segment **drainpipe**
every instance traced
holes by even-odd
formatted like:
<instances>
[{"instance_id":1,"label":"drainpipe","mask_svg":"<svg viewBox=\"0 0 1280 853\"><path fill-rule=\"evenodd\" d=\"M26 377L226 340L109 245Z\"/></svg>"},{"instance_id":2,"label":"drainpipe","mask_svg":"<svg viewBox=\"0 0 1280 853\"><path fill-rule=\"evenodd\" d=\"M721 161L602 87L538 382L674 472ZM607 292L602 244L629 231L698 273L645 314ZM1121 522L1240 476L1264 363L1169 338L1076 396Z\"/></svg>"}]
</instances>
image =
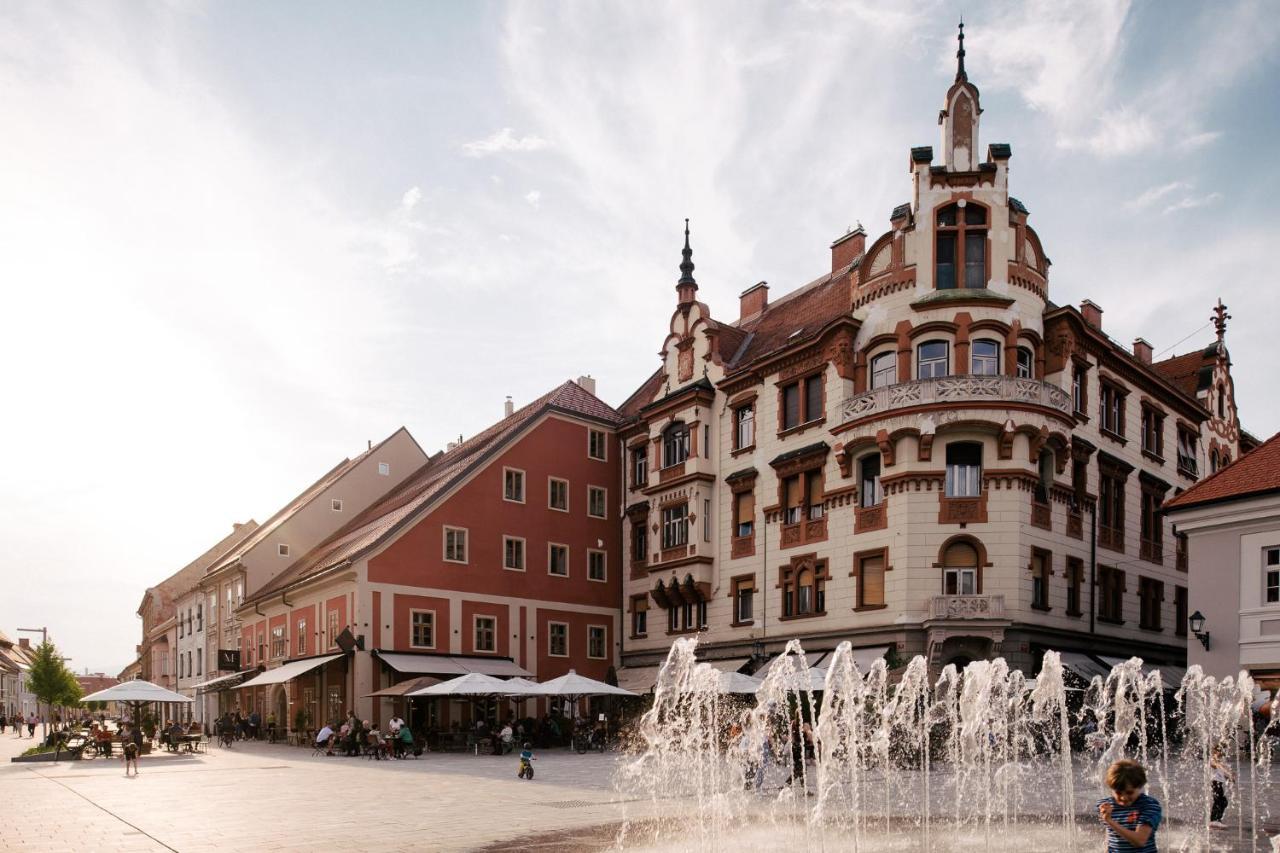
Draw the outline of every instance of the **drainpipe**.
<instances>
[{"instance_id":1,"label":"drainpipe","mask_svg":"<svg viewBox=\"0 0 1280 853\"><path fill-rule=\"evenodd\" d=\"M1095 634L1096 600L1097 545L1096 504L1090 502L1089 507L1091 518L1090 563L1090 601L1089 630L1090 634Z\"/></svg>"},{"instance_id":2,"label":"drainpipe","mask_svg":"<svg viewBox=\"0 0 1280 853\"><path fill-rule=\"evenodd\" d=\"M761 526L762 540L762 572L760 604L761 631L760 635L761 649L763 654L763 643L767 636L767 567L768 563L767 552L767 533L768 527L767 514L762 511L762 518L764 522Z\"/></svg>"}]
</instances>

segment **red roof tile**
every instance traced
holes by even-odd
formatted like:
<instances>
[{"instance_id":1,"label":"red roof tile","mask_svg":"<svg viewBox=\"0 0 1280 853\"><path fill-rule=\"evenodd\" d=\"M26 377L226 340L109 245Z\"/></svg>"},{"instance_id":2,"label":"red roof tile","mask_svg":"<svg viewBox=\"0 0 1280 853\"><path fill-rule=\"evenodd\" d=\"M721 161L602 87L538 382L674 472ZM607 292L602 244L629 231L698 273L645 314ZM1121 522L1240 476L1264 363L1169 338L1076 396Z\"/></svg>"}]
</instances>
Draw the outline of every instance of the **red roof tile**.
<instances>
[{"instance_id":1,"label":"red roof tile","mask_svg":"<svg viewBox=\"0 0 1280 853\"><path fill-rule=\"evenodd\" d=\"M568 381L452 449L433 457L381 500L359 515L343 528L249 597L250 601L263 598L289 586L354 559L398 530L414 516L502 446L524 426L548 411L561 411L617 426L623 420L616 411L572 381Z\"/></svg>"},{"instance_id":2,"label":"red roof tile","mask_svg":"<svg viewBox=\"0 0 1280 853\"><path fill-rule=\"evenodd\" d=\"M1256 448L1198 483L1165 504L1165 510L1178 509L1244 498L1280 490L1280 432Z\"/></svg>"},{"instance_id":3,"label":"red roof tile","mask_svg":"<svg viewBox=\"0 0 1280 853\"><path fill-rule=\"evenodd\" d=\"M1202 369L1212 367L1216 360L1216 343L1205 350L1200 350L1152 363L1151 367L1167 381L1192 398L1196 398L1198 391L1207 386L1209 377L1201 378Z\"/></svg>"},{"instance_id":4,"label":"red roof tile","mask_svg":"<svg viewBox=\"0 0 1280 853\"><path fill-rule=\"evenodd\" d=\"M825 275L769 305L759 316L736 328L748 333L749 337L745 345L732 361L731 368L745 367L759 358L815 335L829 323L849 313L851 306L851 280L849 274L857 261L847 267Z\"/></svg>"}]
</instances>

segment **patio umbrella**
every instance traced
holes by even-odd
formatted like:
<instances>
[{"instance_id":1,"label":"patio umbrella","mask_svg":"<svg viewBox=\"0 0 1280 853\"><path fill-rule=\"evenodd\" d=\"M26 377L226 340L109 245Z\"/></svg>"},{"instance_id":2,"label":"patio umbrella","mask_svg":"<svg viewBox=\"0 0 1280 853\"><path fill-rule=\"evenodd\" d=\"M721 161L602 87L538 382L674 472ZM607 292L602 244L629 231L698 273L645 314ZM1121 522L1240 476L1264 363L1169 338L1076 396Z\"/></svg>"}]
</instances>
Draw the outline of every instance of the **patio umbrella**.
<instances>
[{"instance_id":1,"label":"patio umbrella","mask_svg":"<svg viewBox=\"0 0 1280 853\"><path fill-rule=\"evenodd\" d=\"M540 684L541 695L561 697L574 703L572 721L576 731L577 713L577 701L582 698L599 695L635 697L639 695L631 691L580 675L571 668L568 673Z\"/></svg>"},{"instance_id":2,"label":"patio umbrella","mask_svg":"<svg viewBox=\"0 0 1280 853\"><path fill-rule=\"evenodd\" d=\"M755 694L760 687L761 681L751 676L734 671L732 672L719 672L717 691L722 694Z\"/></svg>"},{"instance_id":3,"label":"patio umbrella","mask_svg":"<svg viewBox=\"0 0 1280 853\"><path fill-rule=\"evenodd\" d=\"M83 697L82 701L153 702L171 702L192 703L193 699L141 679L123 682Z\"/></svg>"},{"instance_id":4,"label":"patio umbrella","mask_svg":"<svg viewBox=\"0 0 1280 853\"><path fill-rule=\"evenodd\" d=\"M480 673L469 673L433 685L406 693L408 697L425 696L429 697L456 696L481 698L498 696L519 695L539 695L530 693L530 689L519 684L513 684L509 681Z\"/></svg>"},{"instance_id":5,"label":"patio umbrella","mask_svg":"<svg viewBox=\"0 0 1280 853\"><path fill-rule=\"evenodd\" d=\"M440 683L440 679L428 676L413 679L367 694L365 698L404 698L408 693Z\"/></svg>"},{"instance_id":6,"label":"patio umbrella","mask_svg":"<svg viewBox=\"0 0 1280 853\"><path fill-rule=\"evenodd\" d=\"M804 671L796 671L788 677L783 679L783 685L786 689L798 692L808 691L813 692L825 691L825 681L828 670L818 667L812 667L807 670L808 679L806 683ZM760 681L756 692L763 687L764 681Z\"/></svg>"}]
</instances>

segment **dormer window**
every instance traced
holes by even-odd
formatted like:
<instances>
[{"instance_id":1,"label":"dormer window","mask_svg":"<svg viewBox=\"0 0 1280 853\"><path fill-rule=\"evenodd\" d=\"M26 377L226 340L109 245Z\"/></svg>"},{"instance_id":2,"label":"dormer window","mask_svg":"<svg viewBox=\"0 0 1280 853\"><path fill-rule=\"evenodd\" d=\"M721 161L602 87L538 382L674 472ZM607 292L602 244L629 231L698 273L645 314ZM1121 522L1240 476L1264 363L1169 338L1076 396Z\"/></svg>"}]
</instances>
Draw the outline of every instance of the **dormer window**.
<instances>
[{"instance_id":1,"label":"dormer window","mask_svg":"<svg viewBox=\"0 0 1280 853\"><path fill-rule=\"evenodd\" d=\"M986 263L987 210L979 205L962 201L945 207L938 212L936 224L935 289L984 288L987 280Z\"/></svg>"}]
</instances>

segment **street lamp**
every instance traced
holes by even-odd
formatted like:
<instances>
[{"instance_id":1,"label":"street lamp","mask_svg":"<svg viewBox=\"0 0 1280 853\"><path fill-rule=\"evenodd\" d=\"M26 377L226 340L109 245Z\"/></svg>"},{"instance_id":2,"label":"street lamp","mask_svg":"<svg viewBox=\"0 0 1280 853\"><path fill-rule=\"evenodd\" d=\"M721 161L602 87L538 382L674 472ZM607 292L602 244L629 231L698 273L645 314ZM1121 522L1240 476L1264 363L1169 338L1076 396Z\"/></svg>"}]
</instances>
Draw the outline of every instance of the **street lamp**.
<instances>
[{"instance_id":1,"label":"street lamp","mask_svg":"<svg viewBox=\"0 0 1280 853\"><path fill-rule=\"evenodd\" d=\"M1197 610L1189 617L1188 621L1190 629L1193 634L1202 644L1207 652L1210 648L1210 633L1204 630L1205 618L1201 612Z\"/></svg>"}]
</instances>

